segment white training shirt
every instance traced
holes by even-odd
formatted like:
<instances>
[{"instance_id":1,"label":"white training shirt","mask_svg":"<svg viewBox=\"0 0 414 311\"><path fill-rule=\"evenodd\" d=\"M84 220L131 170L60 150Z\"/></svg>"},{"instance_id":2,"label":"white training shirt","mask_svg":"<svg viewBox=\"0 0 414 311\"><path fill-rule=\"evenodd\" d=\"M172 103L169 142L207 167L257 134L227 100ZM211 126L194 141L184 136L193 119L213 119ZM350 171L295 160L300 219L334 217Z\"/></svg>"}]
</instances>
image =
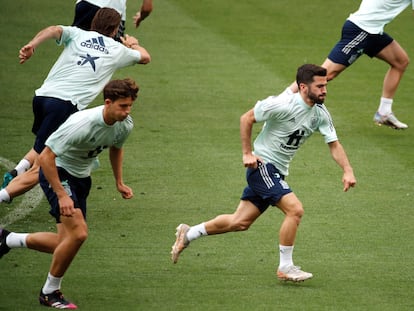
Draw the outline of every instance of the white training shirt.
<instances>
[{"instance_id":1,"label":"white training shirt","mask_svg":"<svg viewBox=\"0 0 414 311\"><path fill-rule=\"evenodd\" d=\"M414 0L362 0L362 1L358 10L350 15L348 19L350 21L365 31L371 34L382 34L384 30L385 25L389 23L405 9L411 4L414 10Z\"/></svg>"},{"instance_id":2,"label":"white training shirt","mask_svg":"<svg viewBox=\"0 0 414 311\"><path fill-rule=\"evenodd\" d=\"M56 154L56 165L63 168L72 175L79 178L84 178L90 176L91 172L96 166L96 162L98 154L105 149L112 146L120 149L133 128L133 121L130 115L123 121L117 122L113 125L109 125L104 122L103 115L104 105L88 109L72 114L55 132L50 135L45 144Z\"/></svg>"},{"instance_id":3,"label":"white training shirt","mask_svg":"<svg viewBox=\"0 0 414 311\"><path fill-rule=\"evenodd\" d=\"M101 8L106 7L115 9L121 16L121 21L126 21L126 5L127 0L77 0L76 3L78 3L82 1L85 1Z\"/></svg>"},{"instance_id":4,"label":"white training shirt","mask_svg":"<svg viewBox=\"0 0 414 311\"><path fill-rule=\"evenodd\" d=\"M271 96L263 100L257 102L254 108L254 115L257 122L265 122L261 131L254 142L254 154L260 157L267 163L272 163L283 175L287 176L289 172L289 164L299 148L315 131L319 131L323 136L326 144L338 140L336 132L330 115L324 104L316 104L312 107L306 104L299 93L291 94L282 93L280 96Z\"/></svg>"},{"instance_id":5,"label":"white training shirt","mask_svg":"<svg viewBox=\"0 0 414 311\"><path fill-rule=\"evenodd\" d=\"M38 96L45 96L58 98L64 100L70 101L80 110L86 108L96 97L102 90L117 69L139 63L141 56L140 52L129 48L111 38L94 31L87 31L71 26L60 26L63 30L61 38L57 43L59 45L63 44L64 48L60 56L51 69L46 79L41 87L34 92Z\"/></svg>"}]
</instances>

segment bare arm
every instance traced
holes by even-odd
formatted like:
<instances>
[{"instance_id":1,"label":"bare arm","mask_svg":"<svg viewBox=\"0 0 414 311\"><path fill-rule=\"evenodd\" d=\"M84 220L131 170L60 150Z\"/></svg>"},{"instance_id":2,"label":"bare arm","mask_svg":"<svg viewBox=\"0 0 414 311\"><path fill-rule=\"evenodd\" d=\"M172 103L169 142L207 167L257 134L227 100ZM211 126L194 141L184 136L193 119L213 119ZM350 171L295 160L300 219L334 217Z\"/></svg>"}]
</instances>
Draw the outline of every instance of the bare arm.
<instances>
[{"instance_id":1,"label":"bare arm","mask_svg":"<svg viewBox=\"0 0 414 311\"><path fill-rule=\"evenodd\" d=\"M140 46L138 41L139 40L134 37L127 34L126 33L125 37L120 37L121 41L126 47L139 51L141 55L141 58L139 62L141 64L146 64L150 62L151 60L150 54L148 52L144 47Z\"/></svg>"},{"instance_id":2,"label":"bare arm","mask_svg":"<svg viewBox=\"0 0 414 311\"><path fill-rule=\"evenodd\" d=\"M122 169L123 157L123 149L119 149L115 147L110 147L109 154L111 164L114 176L116 183L117 190L119 191L124 199L129 199L133 197L133 193L132 189L124 184L123 179Z\"/></svg>"},{"instance_id":3,"label":"bare arm","mask_svg":"<svg viewBox=\"0 0 414 311\"><path fill-rule=\"evenodd\" d=\"M152 0L143 0L140 10L137 12L133 18L136 29L144 19L149 16L152 11L153 7L153 5Z\"/></svg>"},{"instance_id":4,"label":"bare arm","mask_svg":"<svg viewBox=\"0 0 414 311\"><path fill-rule=\"evenodd\" d=\"M39 163L42 170L45 176L52 188L56 194L58 199L60 210L61 215L71 217L75 211L74 202L67 193L60 180L58 174L57 168L55 162L56 156L50 148L46 146L39 156Z\"/></svg>"},{"instance_id":5,"label":"bare arm","mask_svg":"<svg viewBox=\"0 0 414 311\"><path fill-rule=\"evenodd\" d=\"M19 54L20 64L22 64L28 60L34 53L35 48L36 48L43 42L49 39L53 39L58 40L60 39L63 31L62 27L58 26L50 26L40 31L30 42L25 45L20 49Z\"/></svg>"},{"instance_id":6,"label":"bare arm","mask_svg":"<svg viewBox=\"0 0 414 311\"><path fill-rule=\"evenodd\" d=\"M245 167L250 167L254 168L257 167L257 160L262 160L256 156L252 152L252 145L251 140L253 124L256 122L253 109L251 109L241 116L240 121L240 133L242 148L243 159L243 163Z\"/></svg>"},{"instance_id":7,"label":"bare arm","mask_svg":"<svg viewBox=\"0 0 414 311\"><path fill-rule=\"evenodd\" d=\"M348 191L350 187L354 187L356 184L356 180L353 173L353 170L351 166L345 151L343 147L340 143L339 141L337 141L329 143L330 152L332 156L332 157L342 169L343 171L343 176L342 180L344 187L344 192Z\"/></svg>"}]
</instances>

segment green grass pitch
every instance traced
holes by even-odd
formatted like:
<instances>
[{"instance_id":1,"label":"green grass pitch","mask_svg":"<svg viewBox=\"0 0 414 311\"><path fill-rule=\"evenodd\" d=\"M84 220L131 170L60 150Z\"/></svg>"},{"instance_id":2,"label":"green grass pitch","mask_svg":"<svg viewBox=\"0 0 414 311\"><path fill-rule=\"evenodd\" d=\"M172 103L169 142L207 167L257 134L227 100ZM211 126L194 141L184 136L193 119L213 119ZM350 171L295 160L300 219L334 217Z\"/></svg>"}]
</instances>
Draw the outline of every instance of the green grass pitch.
<instances>
[{"instance_id":1,"label":"green grass pitch","mask_svg":"<svg viewBox=\"0 0 414 311\"><path fill-rule=\"evenodd\" d=\"M137 37L152 56L152 64L124 69L117 72L115 78L133 77L142 88L133 110L135 129L125 147L124 179L134 190L135 198L125 202L116 191L106 152L100 156L102 169L95 172L88 207L89 237L65 276L62 289L66 297L73 300L81 310L138 310L149 311L198 310L202 311L301 310L414 310L414 283L413 144L414 110L412 91L414 80L413 67L409 67L395 97L394 113L411 127L403 132L375 126L372 117L378 105L386 64L365 56L329 85L326 103L332 115L340 138L353 165L359 185L347 193L342 193L341 172L332 159L320 136L316 134L299 152L293 162L288 182L304 204L305 214L299 229L294 256L295 263L314 274L313 280L300 284L283 284L274 277L278 262L277 237L282 214L272 207L247 232L208 237L194 242L182 255L177 265L170 263L170 252L176 226L182 222L195 224L223 213L233 213L245 183L239 135L239 117L259 100L283 90L294 78L297 67L306 62L321 64L339 36L343 20L359 6L359 1L333 0L249 1L217 1L154 0L154 13L135 30L131 19L141 2L129 0L127 32ZM2 43L0 79L0 175L21 158L33 143L31 102L35 89L40 86L61 50L52 42L44 43L28 63L19 66L18 51L38 30L53 24L69 25L72 21L75 1L16 1L2 2L0 35ZM0 260L0 310L45 310L36 299L47 275L51 256L17 248ZM45 199L34 205L29 197L19 197L10 205L0 204L0 224L12 218L7 228L18 232L49 231L55 228ZM411 10L407 9L385 29L414 57L414 21ZM93 105L103 102L100 95Z\"/></svg>"}]
</instances>

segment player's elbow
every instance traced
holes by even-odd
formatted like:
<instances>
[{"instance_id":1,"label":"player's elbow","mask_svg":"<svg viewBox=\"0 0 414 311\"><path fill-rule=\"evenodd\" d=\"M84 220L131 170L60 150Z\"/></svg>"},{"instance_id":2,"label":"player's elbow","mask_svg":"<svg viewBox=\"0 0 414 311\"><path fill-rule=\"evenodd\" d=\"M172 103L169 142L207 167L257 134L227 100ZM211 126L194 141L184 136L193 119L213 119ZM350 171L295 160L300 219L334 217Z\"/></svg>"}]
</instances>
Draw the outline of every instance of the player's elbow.
<instances>
[{"instance_id":1,"label":"player's elbow","mask_svg":"<svg viewBox=\"0 0 414 311\"><path fill-rule=\"evenodd\" d=\"M141 52L141 58L139 62L141 64L147 64L151 62L151 55L150 57L149 53L145 52Z\"/></svg>"},{"instance_id":2,"label":"player's elbow","mask_svg":"<svg viewBox=\"0 0 414 311\"><path fill-rule=\"evenodd\" d=\"M55 156L51 150L47 147L45 147L43 151L39 154L38 159L38 163L40 167L44 167L44 166L48 165L48 163L52 160L54 160Z\"/></svg>"}]
</instances>

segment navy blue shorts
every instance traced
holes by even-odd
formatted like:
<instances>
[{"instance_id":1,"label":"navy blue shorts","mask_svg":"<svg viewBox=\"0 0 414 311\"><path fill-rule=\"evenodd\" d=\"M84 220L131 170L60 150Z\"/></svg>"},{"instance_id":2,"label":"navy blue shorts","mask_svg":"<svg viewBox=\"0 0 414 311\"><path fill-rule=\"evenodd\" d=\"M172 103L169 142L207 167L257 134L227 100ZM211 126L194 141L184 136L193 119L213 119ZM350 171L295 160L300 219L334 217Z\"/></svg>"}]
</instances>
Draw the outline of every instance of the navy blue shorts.
<instances>
[{"instance_id":1,"label":"navy blue shorts","mask_svg":"<svg viewBox=\"0 0 414 311\"><path fill-rule=\"evenodd\" d=\"M90 3L86 1L81 1L76 4L75 9L75 13L74 20L71 26L75 26L84 30L90 30L92 21L96 13L100 8L100 7ZM125 21L121 20L121 22L119 26L118 31L114 39L121 42L120 37L124 36L125 28Z\"/></svg>"},{"instance_id":2,"label":"navy blue shorts","mask_svg":"<svg viewBox=\"0 0 414 311\"><path fill-rule=\"evenodd\" d=\"M58 172L59 178L66 191L71 198L74 202L74 207L81 209L83 215L86 220L86 201L90 191L91 187L91 177L82 178L78 178L71 175L65 170L58 166ZM56 223L60 223L60 209L57 196L56 195L49 183L45 177L42 170L40 168L39 175L39 182L42 189L45 194L50 205L50 209L49 213L56 219Z\"/></svg>"},{"instance_id":3,"label":"navy blue shorts","mask_svg":"<svg viewBox=\"0 0 414 311\"><path fill-rule=\"evenodd\" d=\"M71 26L75 26L84 30L90 31L91 27L91 23L96 13L100 8L100 7L90 3L86 1L81 1L75 5L75 11L74 20Z\"/></svg>"},{"instance_id":4,"label":"navy blue shorts","mask_svg":"<svg viewBox=\"0 0 414 311\"><path fill-rule=\"evenodd\" d=\"M251 202L263 213L270 205L275 206L280 199L285 195L292 192L288 184L284 181L284 177L273 164L268 163L266 164L260 163L257 169L248 168L246 172L246 178L249 185L244 189L241 200L247 200Z\"/></svg>"},{"instance_id":5,"label":"navy blue shorts","mask_svg":"<svg viewBox=\"0 0 414 311\"><path fill-rule=\"evenodd\" d=\"M71 101L66 101L52 97L34 96L32 105L34 116L34 120L32 128L32 132L36 135L36 137L33 149L40 154L43 149L44 149L47 138L62 124L63 124L70 115L78 111L77 107L72 104Z\"/></svg>"},{"instance_id":6,"label":"navy blue shorts","mask_svg":"<svg viewBox=\"0 0 414 311\"><path fill-rule=\"evenodd\" d=\"M365 54L372 58L376 56L376 55L393 41L392 37L385 33L381 34L370 34L357 26L348 19L343 25L341 38L331 51L328 57L332 62L346 66L350 65L363 54Z\"/></svg>"}]
</instances>

